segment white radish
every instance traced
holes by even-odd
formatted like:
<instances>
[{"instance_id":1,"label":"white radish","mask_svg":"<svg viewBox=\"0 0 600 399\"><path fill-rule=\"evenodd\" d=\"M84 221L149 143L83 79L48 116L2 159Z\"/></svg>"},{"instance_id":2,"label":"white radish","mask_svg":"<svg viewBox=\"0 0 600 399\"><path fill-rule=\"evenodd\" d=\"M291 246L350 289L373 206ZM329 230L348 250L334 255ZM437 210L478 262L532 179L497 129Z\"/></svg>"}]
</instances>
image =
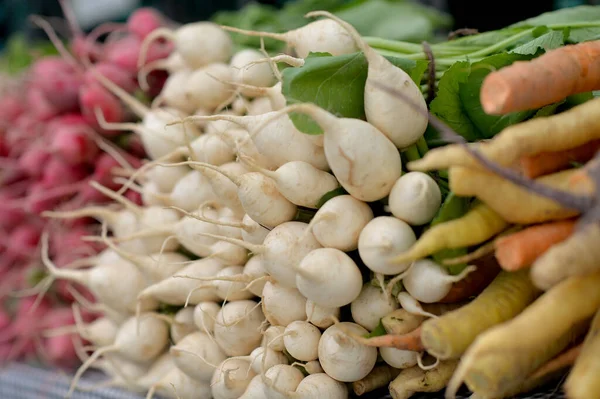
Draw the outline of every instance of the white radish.
<instances>
[{"instance_id":1,"label":"white radish","mask_svg":"<svg viewBox=\"0 0 600 399\"><path fill-rule=\"evenodd\" d=\"M310 361L305 363L303 367L307 373L311 375L314 374L324 373L319 361L317 360L313 360L315 361Z\"/></svg>"},{"instance_id":2,"label":"white radish","mask_svg":"<svg viewBox=\"0 0 600 399\"><path fill-rule=\"evenodd\" d=\"M266 387L264 383L261 375L255 375L252 379L248 385L246 389L240 397L239 395L239 399L265 399L265 389Z\"/></svg>"},{"instance_id":3,"label":"white radish","mask_svg":"<svg viewBox=\"0 0 600 399\"><path fill-rule=\"evenodd\" d=\"M202 168L211 169L222 174L237 186L237 193L244 211L256 222L268 227L274 227L282 223L292 220L295 216L297 211L297 207L285 198L277 189L273 180L258 172L252 172L244 174L238 177L223 170L213 165L196 162L190 162L190 165L195 168Z\"/></svg>"},{"instance_id":4,"label":"white radish","mask_svg":"<svg viewBox=\"0 0 600 399\"><path fill-rule=\"evenodd\" d=\"M335 248L345 252L349 252L358 249L358 244L359 236L364 227L373 219L373 212L368 204L355 198L350 195L340 195L330 199L324 203L314 216L309 225L312 232L318 242L324 247Z\"/></svg>"},{"instance_id":5,"label":"white radish","mask_svg":"<svg viewBox=\"0 0 600 399\"><path fill-rule=\"evenodd\" d=\"M325 194L339 187L337 179L331 174L316 168L310 164L302 161L292 161L284 164L274 171L271 171L258 165L249 157L242 155L240 158L250 169L259 172L272 179L275 183L277 190L286 198L295 205L316 209L319 201Z\"/></svg>"},{"instance_id":6,"label":"white radish","mask_svg":"<svg viewBox=\"0 0 600 399\"><path fill-rule=\"evenodd\" d=\"M106 245L124 259L135 265L145 277L149 284L159 282L171 276L182 268L189 262L189 258L177 252L165 252L146 255L140 255L123 250L106 237L106 226L103 224L102 240Z\"/></svg>"},{"instance_id":7,"label":"white radish","mask_svg":"<svg viewBox=\"0 0 600 399\"><path fill-rule=\"evenodd\" d=\"M360 294L351 304L351 309L352 319L358 324L370 331L372 331L378 326L380 319L398 308L398 304L395 299L382 291L381 288L375 286L370 283L364 284Z\"/></svg>"},{"instance_id":8,"label":"white radish","mask_svg":"<svg viewBox=\"0 0 600 399\"><path fill-rule=\"evenodd\" d=\"M402 281L404 288L415 299L420 302L427 303L434 303L439 301L445 297L450 291L452 284L463 279L468 274L477 268L474 266L468 266L459 274L452 276L444 267L429 259L416 260Z\"/></svg>"},{"instance_id":9,"label":"white radish","mask_svg":"<svg viewBox=\"0 0 600 399\"><path fill-rule=\"evenodd\" d=\"M377 360L377 349L373 347L368 347L357 342L345 332L361 336L368 334L367 330L357 324L348 322L342 322L334 325L325 330L319 343L319 360L325 372L331 377L342 382L352 382L357 381L367 376L373 368Z\"/></svg>"},{"instance_id":10,"label":"white radish","mask_svg":"<svg viewBox=\"0 0 600 399\"><path fill-rule=\"evenodd\" d=\"M307 316L307 321L320 328L324 329L334 324L334 320L339 319L340 315L340 307L325 307L318 305L314 302L307 299L305 308Z\"/></svg>"},{"instance_id":11,"label":"white radish","mask_svg":"<svg viewBox=\"0 0 600 399\"><path fill-rule=\"evenodd\" d=\"M214 371L211 381L211 394L214 399L237 399L245 392L251 381L257 374L251 369L250 361L245 358L234 357L223 361Z\"/></svg>"},{"instance_id":12,"label":"white radish","mask_svg":"<svg viewBox=\"0 0 600 399\"><path fill-rule=\"evenodd\" d=\"M262 377L265 385L265 396L270 399L288 399L294 392L304 377L301 371L297 368L293 366L283 364L279 364L272 367L266 371Z\"/></svg>"},{"instance_id":13,"label":"white radish","mask_svg":"<svg viewBox=\"0 0 600 399\"><path fill-rule=\"evenodd\" d=\"M190 69L181 55L177 52L173 52L166 58L160 59L147 63L138 70L138 81L141 89L147 92L150 88L147 81L147 77L150 72L161 69L169 72L169 76L173 76L178 72ZM164 85L161 93L164 92Z\"/></svg>"},{"instance_id":14,"label":"white radish","mask_svg":"<svg viewBox=\"0 0 600 399\"><path fill-rule=\"evenodd\" d=\"M209 282L199 282L192 277L212 277L221 270L224 266L223 262L214 258L205 258L193 262L183 268L174 276L147 287L140 292L139 296L139 300L153 298L158 301L173 305L183 305L187 302L194 305L206 301L215 301L219 299L215 291L214 285ZM188 276L193 278L184 278Z\"/></svg>"},{"instance_id":15,"label":"white radish","mask_svg":"<svg viewBox=\"0 0 600 399\"><path fill-rule=\"evenodd\" d=\"M107 317L100 317L93 321L87 324L84 324L79 307L75 302L72 306L76 330L81 337L98 347L108 346L114 342L119 328L119 324Z\"/></svg>"},{"instance_id":16,"label":"white radish","mask_svg":"<svg viewBox=\"0 0 600 399\"><path fill-rule=\"evenodd\" d=\"M263 312L267 320L271 325L280 326L286 326L297 320L306 320L306 299L297 289L284 286L284 285L269 281L265 285L263 289L262 304Z\"/></svg>"},{"instance_id":17,"label":"white radish","mask_svg":"<svg viewBox=\"0 0 600 399\"><path fill-rule=\"evenodd\" d=\"M202 204L209 201L218 201L218 198L210 186L209 181L201 172L194 170L190 170L187 175L179 180L169 195L168 204L184 209L187 211L192 211L198 208Z\"/></svg>"},{"instance_id":18,"label":"white radish","mask_svg":"<svg viewBox=\"0 0 600 399\"><path fill-rule=\"evenodd\" d=\"M191 145L194 152L194 160L207 163L218 166L227 163L235 161L236 158L234 149L218 134L204 134L197 138Z\"/></svg>"},{"instance_id":19,"label":"white radish","mask_svg":"<svg viewBox=\"0 0 600 399\"><path fill-rule=\"evenodd\" d=\"M173 368L157 382L151 387L145 399L151 399L156 391L163 395L173 399L187 399L210 398L211 393L211 389L208 383L192 379L181 370L177 368Z\"/></svg>"},{"instance_id":20,"label":"white radish","mask_svg":"<svg viewBox=\"0 0 600 399\"><path fill-rule=\"evenodd\" d=\"M319 399L323 398L332 399L345 399L349 397L347 386L324 373L314 373L304 378L298 386L292 398L303 399Z\"/></svg>"},{"instance_id":21,"label":"white radish","mask_svg":"<svg viewBox=\"0 0 600 399\"><path fill-rule=\"evenodd\" d=\"M244 246L249 250L255 254L262 255L262 264L265 271L279 283L292 288L296 288L296 273L301 261L307 254L313 250L321 247L312 234L307 229L308 224L301 222L286 222L272 229L266 237L262 245L254 245L237 240L227 239L229 241Z\"/></svg>"},{"instance_id":22,"label":"white radish","mask_svg":"<svg viewBox=\"0 0 600 399\"><path fill-rule=\"evenodd\" d=\"M426 114L427 110L427 105L420 89L406 72L395 66L383 56L366 44L357 31L352 25L325 11L314 11L307 14L308 17L324 16L339 23L341 28L345 29L353 38L357 47L363 52L368 63L368 73L364 93L364 101L366 120L388 136L397 147L405 148L417 142L424 134L428 121ZM384 84L401 93L406 98L399 98L382 90L377 84ZM420 111L415 110L415 106L419 107Z\"/></svg>"},{"instance_id":23,"label":"white radish","mask_svg":"<svg viewBox=\"0 0 600 399\"><path fill-rule=\"evenodd\" d=\"M187 97L186 88L192 71L188 69L183 69L169 75L164 84L159 97L166 105L180 110L185 113L189 114L193 113L196 108L194 103L190 102Z\"/></svg>"},{"instance_id":24,"label":"white radish","mask_svg":"<svg viewBox=\"0 0 600 399\"><path fill-rule=\"evenodd\" d=\"M138 385L142 388L146 390L150 389L152 386L158 382L175 367L172 357L168 352L166 352L155 360L145 375L136 380L136 385Z\"/></svg>"},{"instance_id":25,"label":"white radish","mask_svg":"<svg viewBox=\"0 0 600 399\"><path fill-rule=\"evenodd\" d=\"M369 123L358 119L348 118L338 118L327 111L312 103L302 103L288 106L271 114L262 115L268 122L255 129L263 132L272 128L279 123L269 123L279 115L294 112L305 114L312 118L321 128L324 132L323 148L327 162L333 173L341 185L349 194L362 201L369 202L376 201L388 196L393 185L402 173L402 164L398 150L392 142L380 131Z\"/></svg>"},{"instance_id":26,"label":"white radish","mask_svg":"<svg viewBox=\"0 0 600 399\"><path fill-rule=\"evenodd\" d=\"M303 258L297 269L296 284L299 291L308 299L319 305L326 307L341 307L349 304L359 296L363 284L360 270L356 264L345 252L332 248L320 248L312 251Z\"/></svg>"},{"instance_id":27,"label":"white radish","mask_svg":"<svg viewBox=\"0 0 600 399\"><path fill-rule=\"evenodd\" d=\"M229 302L222 307L217 315L214 326L214 337L216 341L225 353L229 356L241 356L250 354L260 343L262 337L260 328L265 319L259 304L251 300L239 300L241 301Z\"/></svg>"},{"instance_id":28,"label":"white radish","mask_svg":"<svg viewBox=\"0 0 600 399\"><path fill-rule=\"evenodd\" d=\"M140 51L140 57L138 61L138 66L144 65L145 61L145 55L151 43L160 38L167 38L174 41L175 48L175 52L179 53L187 65L191 68L198 68L216 62L227 62L231 56L233 47L233 42L227 33L216 24L211 22L203 21L183 25L174 31L167 28L160 28L153 31L145 38Z\"/></svg>"},{"instance_id":29,"label":"white radish","mask_svg":"<svg viewBox=\"0 0 600 399\"><path fill-rule=\"evenodd\" d=\"M266 346L267 348L278 352L282 352L285 348L283 338L285 330L285 326L277 325L270 325L265 331L263 335L263 340L260 347Z\"/></svg>"},{"instance_id":30,"label":"white radish","mask_svg":"<svg viewBox=\"0 0 600 399\"><path fill-rule=\"evenodd\" d=\"M379 351L382 358L387 364L395 368L399 369L403 369L411 367L416 365L418 357L418 352L413 351L401 350L396 348L390 347L380 347Z\"/></svg>"},{"instance_id":31,"label":"white radish","mask_svg":"<svg viewBox=\"0 0 600 399\"><path fill-rule=\"evenodd\" d=\"M220 309L220 305L214 302L206 301L197 304L194 308L193 319L194 323L199 330L208 334L212 334L214 330L214 322L218 313Z\"/></svg>"},{"instance_id":32,"label":"white radish","mask_svg":"<svg viewBox=\"0 0 600 399\"><path fill-rule=\"evenodd\" d=\"M407 270L411 264L410 262L402 263L393 263L392 259L412 246L416 241L416 237L414 232L408 224L394 217L388 216L379 216L370 221L363 229L360 234L358 242L358 248L359 254L362 260L369 269L376 273L387 275L393 275L401 273Z\"/></svg>"},{"instance_id":33,"label":"white radish","mask_svg":"<svg viewBox=\"0 0 600 399\"><path fill-rule=\"evenodd\" d=\"M144 175L145 179L156 184L159 191L162 192L167 193L172 191L178 181L189 173L189 168L182 166L172 166L166 167L159 165L154 165L151 169L147 170Z\"/></svg>"},{"instance_id":34,"label":"white radish","mask_svg":"<svg viewBox=\"0 0 600 399\"><path fill-rule=\"evenodd\" d=\"M283 339L285 348L292 357L298 360L306 362L316 360L318 357L318 345L321 337L321 333L319 329L310 323L305 321L294 321L286 326Z\"/></svg>"},{"instance_id":35,"label":"white radish","mask_svg":"<svg viewBox=\"0 0 600 399\"><path fill-rule=\"evenodd\" d=\"M415 171L406 173L397 180L392 189L389 195L388 204L389 209L393 215L411 225L416 226L427 224L433 219L441 205L441 192L439 187L435 180L427 174L422 172Z\"/></svg>"},{"instance_id":36,"label":"white radish","mask_svg":"<svg viewBox=\"0 0 600 399\"><path fill-rule=\"evenodd\" d=\"M333 21L329 20L319 20L308 24L302 27L283 33L275 33L244 30L223 25L223 29L245 35L265 37L283 41L293 48L298 56L302 58L306 58L310 52L326 52L335 56L340 55L353 53L357 51L357 47L353 39L348 32Z\"/></svg>"},{"instance_id":37,"label":"white radish","mask_svg":"<svg viewBox=\"0 0 600 399\"><path fill-rule=\"evenodd\" d=\"M194 322L194 307L184 307L175 314L173 318L173 322L170 326L170 335L173 342L177 344L188 335L197 331L198 329Z\"/></svg>"},{"instance_id":38,"label":"white radish","mask_svg":"<svg viewBox=\"0 0 600 399\"><path fill-rule=\"evenodd\" d=\"M199 116L191 116L184 118L183 122L188 121L192 122L197 121L226 120L239 125L251 133L251 138L259 152L272 161L277 167L291 161L305 161L322 170L329 169L323 148L316 145L308 139L306 135L297 130L290 118L286 115L275 120L273 116L280 116L279 111L260 115L237 116L231 115L216 115L203 117ZM273 120L274 123L264 123Z\"/></svg>"},{"instance_id":39,"label":"white radish","mask_svg":"<svg viewBox=\"0 0 600 399\"><path fill-rule=\"evenodd\" d=\"M247 105L247 109L246 114L249 115L259 115L274 111L271 101L268 97L262 96L263 97L258 97L253 100Z\"/></svg>"},{"instance_id":40,"label":"white radish","mask_svg":"<svg viewBox=\"0 0 600 399\"><path fill-rule=\"evenodd\" d=\"M151 109L107 78L100 74L96 73L94 75L98 81L114 95L123 101L138 117L143 120L139 123L108 123L104 118L100 109L96 109L96 116L101 127L107 130L132 130L140 135L142 141L145 149L148 155L151 159L157 159L169 154L177 148L184 145L192 139L198 136L201 133L193 126L167 126L167 122L176 119L182 118L186 114L181 111L174 108L163 108Z\"/></svg>"},{"instance_id":41,"label":"white radish","mask_svg":"<svg viewBox=\"0 0 600 399\"><path fill-rule=\"evenodd\" d=\"M186 97L193 106L213 110L222 105L227 105L227 101L232 99L232 91L228 85L222 82L232 80L234 71L226 64L222 63L211 63L192 72L189 77L185 85L185 89Z\"/></svg>"},{"instance_id":42,"label":"white radish","mask_svg":"<svg viewBox=\"0 0 600 399\"><path fill-rule=\"evenodd\" d=\"M216 293L222 300L235 301L247 299L251 299L254 295L253 293L246 289L246 285L244 282L240 282L223 280L218 279L224 277L224 278L242 275L244 272L244 266L229 266L224 268L216 274L214 284Z\"/></svg>"},{"instance_id":43,"label":"white radish","mask_svg":"<svg viewBox=\"0 0 600 399\"><path fill-rule=\"evenodd\" d=\"M268 276L264 268L262 261L262 255L254 255L248 260L244 266L243 274L250 277L251 282L247 285L247 289L253 294L257 296L262 297L264 287L268 280L264 277Z\"/></svg>"},{"instance_id":44,"label":"white radish","mask_svg":"<svg viewBox=\"0 0 600 399\"><path fill-rule=\"evenodd\" d=\"M286 99L282 92L282 83L279 82L270 87L262 87L244 84L237 82L227 82L237 87L242 90L246 94L255 98L250 104L247 114L250 115L259 115L267 113L267 112L280 110L286 106ZM260 99L260 105L252 105ZM266 106L267 99L269 104L269 111L266 110L267 104ZM259 109L254 110L255 107Z\"/></svg>"},{"instance_id":45,"label":"white radish","mask_svg":"<svg viewBox=\"0 0 600 399\"><path fill-rule=\"evenodd\" d=\"M175 345L170 347L170 352L173 357L174 364L186 374L195 380L207 382L211 379L214 373L215 367L227 358L226 354L222 351L210 336L203 332L198 331L188 335Z\"/></svg>"},{"instance_id":46,"label":"white radish","mask_svg":"<svg viewBox=\"0 0 600 399\"><path fill-rule=\"evenodd\" d=\"M287 356L283 352L274 350L269 348L257 347L251 353L248 357L250 360L253 371L258 374L263 374L267 370L272 367L278 364L283 364L287 365L289 363Z\"/></svg>"},{"instance_id":47,"label":"white radish","mask_svg":"<svg viewBox=\"0 0 600 399\"><path fill-rule=\"evenodd\" d=\"M145 277L134 264L124 260L115 263L101 264L85 270L79 270L59 269L53 264L48 255L48 236L46 232L41 238L42 245L41 252L42 261L52 279L62 279L78 283L88 288L100 302L117 311L126 313L136 310L137 295L147 286ZM159 304L150 298L139 303L139 307L143 310L153 309Z\"/></svg>"},{"instance_id":48,"label":"white radish","mask_svg":"<svg viewBox=\"0 0 600 399\"><path fill-rule=\"evenodd\" d=\"M88 367L92 364L102 355L110 353L118 354L128 360L136 362L147 362L157 357L164 349L168 343L168 337L169 333L167 324L154 314L145 313L138 319L134 317L130 318L120 327L113 344L99 348L81 365L74 376L67 397L70 398L74 391L79 380Z\"/></svg>"},{"instance_id":49,"label":"white radish","mask_svg":"<svg viewBox=\"0 0 600 399\"><path fill-rule=\"evenodd\" d=\"M264 87L270 86L275 82L275 77L268 63L253 63L256 61L263 59L264 55L259 51L252 49L243 49L233 55L229 64L235 72L234 77L235 81L255 86ZM242 91L245 96L247 94Z\"/></svg>"}]
</instances>

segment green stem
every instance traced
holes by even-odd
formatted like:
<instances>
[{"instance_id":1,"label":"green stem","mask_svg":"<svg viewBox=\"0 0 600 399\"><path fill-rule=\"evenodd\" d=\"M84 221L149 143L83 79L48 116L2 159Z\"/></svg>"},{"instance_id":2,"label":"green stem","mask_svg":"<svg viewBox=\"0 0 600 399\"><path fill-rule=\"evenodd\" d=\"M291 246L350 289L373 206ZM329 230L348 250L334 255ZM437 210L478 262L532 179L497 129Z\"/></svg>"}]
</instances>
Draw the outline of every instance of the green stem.
<instances>
[{"instance_id":1,"label":"green stem","mask_svg":"<svg viewBox=\"0 0 600 399\"><path fill-rule=\"evenodd\" d=\"M429 149L426 140L424 136L421 136L417 142L416 143L417 148L421 158L422 157L429 151Z\"/></svg>"},{"instance_id":2,"label":"green stem","mask_svg":"<svg viewBox=\"0 0 600 399\"><path fill-rule=\"evenodd\" d=\"M403 150L402 154L408 163L409 162L417 160L421 158L421 156L419 152L417 144L414 144L409 147Z\"/></svg>"},{"instance_id":3,"label":"green stem","mask_svg":"<svg viewBox=\"0 0 600 399\"><path fill-rule=\"evenodd\" d=\"M401 53L413 53L422 51L422 46L418 44L400 41L386 39L375 37L363 37L363 39L369 46L374 47L379 49L388 50Z\"/></svg>"}]
</instances>

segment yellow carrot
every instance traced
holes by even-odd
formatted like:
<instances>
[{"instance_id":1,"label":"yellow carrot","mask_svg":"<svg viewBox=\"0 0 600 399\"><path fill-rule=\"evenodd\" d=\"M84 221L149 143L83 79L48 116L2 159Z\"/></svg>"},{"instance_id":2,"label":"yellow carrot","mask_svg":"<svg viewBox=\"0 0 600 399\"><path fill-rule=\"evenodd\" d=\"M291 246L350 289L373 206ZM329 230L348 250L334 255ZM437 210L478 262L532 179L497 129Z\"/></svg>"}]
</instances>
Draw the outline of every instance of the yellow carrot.
<instances>
[{"instance_id":1,"label":"yellow carrot","mask_svg":"<svg viewBox=\"0 0 600 399\"><path fill-rule=\"evenodd\" d=\"M392 262L402 263L424 258L444 249L461 248L479 244L486 241L506 228L508 224L501 216L485 204L478 203L464 215L459 218L435 225L426 231L409 250L392 259Z\"/></svg>"},{"instance_id":2,"label":"yellow carrot","mask_svg":"<svg viewBox=\"0 0 600 399\"><path fill-rule=\"evenodd\" d=\"M584 275L600 271L600 225L596 222L585 225L581 230L575 232L565 240L552 246L533 263L531 269L531 277L535 285L540 288L546 290L571 276Z\"/></svg>"},{"instance_id":3,"label":"yellow carrot","mask_svg":"<svg viewBox=\"0 0 600 399\"><path fill-rule=\"evenodd\" d=\"M397 309L382 318L381 323L388 334L399 335L403 335L409 333L419 327L426 318L425 316L413 314L408 312L404 309Z\"/></svg>"},{"instance_id":4,"label":"yellow carrot","mask_svg":"<svg viewBox=\"0 0 600 399\"><path fill-rule=\"evenodd\" d=\"M457 360L449 360L445 361L441 361L437 367L430 370L422 370L418 365L401 371L399 375L390 383L389 388L390 394L393 399L407 399L417 392L436 392L441 390L446 386L458 364Z\"/></svg>"},{"instance_id":5,"label":"yellow carrot","mask_svg":"<svg viewBox=\"0 0 600 399\"><path fill-rule=\"evenodd\" d=\"M401 370L391 367L386 364L377 366L364 378L351 384L354 392L357 396L359 396L383 387L387 385L396 377L397 377Z\"/></svg>"},{"instance_id":6,"label":"yellow carrot","mask_svg":"<svg viewBox=\"0 0 600 399\"><path fill-rule=\"evenodd\" d=\"M506 221L517 224L530 224L544 222L551 220L571 218L579 213L577 211L565 208L555 201L533 193L499 176L479 170L462 167L452 167L449 171L450 189L459 196L475 196L495 211ZM537 178L536 181L553 188L566 191L575 189L569 182L570 177L576 172L572 169ZM577 194L589 194L589 187L578 186L577 190L583 190L587 192L577 192Z\"/></svg>"},{"instance_id":7,"label":"yellow carrot","mask_svg":"<svg viewBox=\"0 0 600 399\"><path fill-rule=\"evenodd\" d=\"M431 354L441 359L458 358L465 352L478 335L495 325L502 323L516 316L536 298L540 292L532 284L528 270L516 272L501 272L479 296L467 305L434 319L429 319L423 323L421 337L425 349Z\"/></svg>"},{"instance_id":8,"label":"yellow carrot","mask_svg":"<svg viewBox=\"0 0 600 399\"><path fill-rule=\"evenodd\" d=\"M590 329L584 341L581 352L576 361L565 383L565 391L569 399L583 399L596 398L600 397L600 310L598 310L591 324Z\"/></svg>"},{"instance_id":9,"label":"yellow carrot","mask_svg":"<svg viewBox=\"0 0 600 399\"><path fill-rule=\"evenodd\" d=\"M491 140L486 142L478 143L475 147L481 150L482 154L491 160L505 166L515 166L522 157L534 155L546 152L555 152L577 147L593 140L600 139L600 98L596 98L558 114L542 118L536 118L507 127ZM408 163L407 167L411 170L427 171L432 170L447 169L453 166L467 166L477 168L482 167L465 149L458 145L447 145L430 151L421 159Z\"/></svg>"},{"instance_id":10,"label":"yellow carrot","mask_svg":"<svg viewBox=\"0 0 600 399\"><path fill-rule=\"evenodd\" d=\"M586 277L573 277L563 282L546 292L516 317L481 334L462 356L459 366L448 385L446 392L446 399L454 398L457 390L464 380L471 391L482 397L501 397L517 388L538 368L561 352L586 330L589 325L589 319L600 306L600 272Z\"/></svg>"}]
</instances>

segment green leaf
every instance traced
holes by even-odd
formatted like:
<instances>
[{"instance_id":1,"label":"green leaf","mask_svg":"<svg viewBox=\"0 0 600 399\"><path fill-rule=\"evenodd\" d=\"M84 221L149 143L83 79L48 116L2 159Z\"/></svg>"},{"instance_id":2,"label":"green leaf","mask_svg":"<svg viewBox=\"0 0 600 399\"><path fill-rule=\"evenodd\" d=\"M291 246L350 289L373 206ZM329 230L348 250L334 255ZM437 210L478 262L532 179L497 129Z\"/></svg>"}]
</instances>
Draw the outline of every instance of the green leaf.
<instances>
[{"instance_id":1,"label":"green leaf","mask_svg":"<svg viewBox=\"0 0 600 399\"><path fill-rule=\"evenodd\" d=\"M370 338L380 336L387 335L387 332L384 327L380 319L379 323L376 328L369 333L363 336L366 338Z\"/></svg>"},{"instance_id":2,"label":"green leaf","mask_svg":"<svg viewBox=\"0 0 600 399\"><path fill-rule=\"evenodd\" d=\"M596 6L585 6L571 7L549 12L543 13L535 17L510 25L509 27L526 27L555 24L569 24L581 22L597 22L600 18L600 7Z\"/></svg>"},{"instance_id":3,"label":"green leaf","mask_svg":"<svg viewBox=\"0 0 600 399\"><path fill-rule=\"evenodd\" d=\"M435 99L430 103L430 112L437 117L464 138L468 141L475 141L483 137L482 133L476 125L471 120L463 107L459 93L459 87L462 82L466 82L469 76L471 69L471 64L467 61L463 61L453 64L444 74L438 84L438 91ZM436 147L436 140L441 140L439 134L432 128L427 128L426 137L428 146L432 147Z\"/></svg>"},{"instance_id":4,"label":"green leaf","mask_svg":"<svg viewBox=\"0 0 600 399\"><path fill-rule=\"evenodd\" d=\"M565 100L562 101L547 105L537 110L533 117L533 118L542 117L546 117L554 114L555 113L557 108L565 102Z\"/></svg>"},{"instance_id":5,"label":"green leaf","mask_svg":"<svg viewBox=\"0 0 600 399\"><path fill-rule=\"evenodd\" d=\"M450 16L433 8L407 1L368 0L358 5L334 13L339 17L353 25L361 35L407 41L418 42L428 39L433 35L435 28L450 28L452 21Z\"/></svg>"},{"instance_id":6,"label":"green leaf","mask_svg":"<svg viewBox=\"0 0 600 399\"><path fill-rule=\"evenodd\" d=\"M321 208L326 202L335 197L340 195L344 195L348 193L347 192L343 187L339 187L335 189L322 196L317 205L317 208Z\"/></svg>"},{"instance_id":7,"label":"green leaf","mask_svg":"<svg viewBox=\"0 0 600 399\"><path fill-rule=\"evenodd\" d=\"M563 46L565 42L564 37L564 32L560 31L552 30L526 43L511 50L510 52L513 53L525 55L535 55L541 49L545 51Z\"/></svg>"},{"instance_id":8,"label":"green leaf","mask_svg":"<svg viewBox=\"0 0 600 399\"><path fill-rule=\"evenodd\" d=\"M431 222L429 226L434 226L438 224L442 223L458 218L462 216L469 210L471 202L471 198L457 196L453 192L449 193L444 202Z\"/></svg>"},{"instance_id":9,"label":"green leaf","mask_svg":"<svg viewBox=\"0 0 600 399\"><path fill-rule=\"evenodd\" d=\"M321 53L307 58L305 64L298 68L287 68L283 73L283 84L282 91L286 98L288 104L312 102L338 116L365 120L364 105L364 87L367 77L368 65L363 53L358 53L336 56L326 56ZM427 65L427 61L416 61L395 57L387 57L393 64L407 72L415 82L420 82ZM290 116L295 125L300 131L310 134L321 134L323 130L308 116L293 113Z\"/></svg>"},{"instance_id":10,"label":"green leaf","mask_svg":"<svg viewBox=\"0 0 600 399\"><path fill-rule=\"evenodd\" d=\"M510 53L501 53L486 58L471 65L471 70L467 79L459 82L459 97L463 108L470 121L475 125L480 133L480 138L490 138L508 126L523 121L534 114L535 110L522 111L499 116L486 114L480 103L480 90L484 79L492 70L496 70L511 64L516 61L530 60L533 56Z\"/></svg>"}]
</instances>

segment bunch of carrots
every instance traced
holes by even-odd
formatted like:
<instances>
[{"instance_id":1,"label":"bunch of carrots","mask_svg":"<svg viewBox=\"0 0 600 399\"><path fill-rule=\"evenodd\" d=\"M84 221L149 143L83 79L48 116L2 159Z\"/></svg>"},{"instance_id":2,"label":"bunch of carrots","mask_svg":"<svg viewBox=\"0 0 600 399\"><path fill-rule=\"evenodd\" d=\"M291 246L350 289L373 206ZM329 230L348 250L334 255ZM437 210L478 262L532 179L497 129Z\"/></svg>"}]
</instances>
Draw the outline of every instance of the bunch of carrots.
<instances>
[{"instance_id":1,"label":"bunch of carrots","mask_svg":"<svg viewBox=\"0 0 600 399\"><path fill-rule=\"evenodd\" d=\"M430 114L429 121L451 144L428 151L424 158L408 163L409 170L448 172L450 189L454 195L473 198L475 203L463 217L429 227L411 248L396 258L397 263L418 260L448 249L470 248L470 255L444 260L447 265L468 262L493 254L501 270L487 287L466 305L438 312L436 316L403 329L394 329L389 320L382 320L388 335L362 339L363 344L410 350L421 348L440 360L436 368L388 375L390 392L395 399L409 397L414 391L446 389L446 399L454 398L463 381L476 398L506 398L532 389L568 373L564 388L568 399L600 398L600 227L600 98L594 98L558 114L535 118L506 128L491 140L470 144ZM591 41L552 50L533 60L518 62L489 74L483 82L479 99L487 114L499 115L541 107L563 100L569 96L600 89L600 41ZM381 85L382 89L399 97L403 95Z\"/></svg>"}]
</instances>

